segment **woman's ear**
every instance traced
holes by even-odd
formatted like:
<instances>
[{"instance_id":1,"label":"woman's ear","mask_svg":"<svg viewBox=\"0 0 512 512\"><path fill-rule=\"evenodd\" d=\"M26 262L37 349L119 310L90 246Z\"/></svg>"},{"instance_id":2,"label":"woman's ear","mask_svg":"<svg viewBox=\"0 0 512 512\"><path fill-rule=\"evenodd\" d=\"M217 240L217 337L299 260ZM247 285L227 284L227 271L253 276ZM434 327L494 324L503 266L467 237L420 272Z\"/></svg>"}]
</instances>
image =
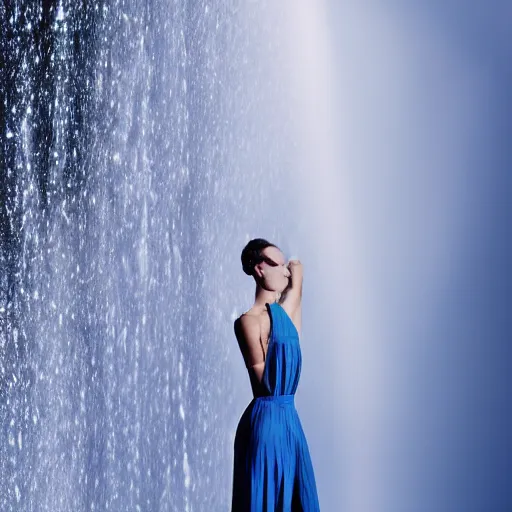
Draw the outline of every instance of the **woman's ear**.
<instances>
[{"instance_id":1,"label":"woman's ear","mask_svg":"<svg viewBox=\"0 0 512 512\"><path fill-rule=\"evenodd\" d=\"M264 273L263 269L262 269L260 264L256 264L258 265L255 265L254 270L255 274L260 278L262 278L264 277Z\"/></svg>"}]
</instances>

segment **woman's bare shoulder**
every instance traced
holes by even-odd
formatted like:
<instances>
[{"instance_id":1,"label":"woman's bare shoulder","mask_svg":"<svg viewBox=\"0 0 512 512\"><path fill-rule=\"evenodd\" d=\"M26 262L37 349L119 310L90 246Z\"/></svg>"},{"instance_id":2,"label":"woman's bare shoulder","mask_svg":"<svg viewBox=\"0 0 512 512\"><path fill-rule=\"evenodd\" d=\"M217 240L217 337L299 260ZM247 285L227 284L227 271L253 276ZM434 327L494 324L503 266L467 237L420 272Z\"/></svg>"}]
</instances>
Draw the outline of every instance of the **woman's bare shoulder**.
<instances>
[{"instance_id":1,"label":"woman's bare shoulder","mask_svg":"<svg viewBox=\"0 0 512 512\"><path fill-rule=\"evenodd\" d=\"M237 338L240 342L240 337L243 341L244 337L247 341L248 335L252 334L251 339L257 332L259 340L259 336L261 317L264 312L257 308L253 307L240 315L234 322L234 327Z\"/></svg>"},{"instance_id":2,"label":"woman's bare shoulder","mask_svg":"<svg viewBox=\"0 0 512 512\"><path fill-rule=\"evenodd\" d=\"M240 315L234 322L234 327L235 333L239 341L244 338L246 333L255 329L259 325L257 321L257 315L251 312L245 312Z\"/></svg>"}]
</instances>

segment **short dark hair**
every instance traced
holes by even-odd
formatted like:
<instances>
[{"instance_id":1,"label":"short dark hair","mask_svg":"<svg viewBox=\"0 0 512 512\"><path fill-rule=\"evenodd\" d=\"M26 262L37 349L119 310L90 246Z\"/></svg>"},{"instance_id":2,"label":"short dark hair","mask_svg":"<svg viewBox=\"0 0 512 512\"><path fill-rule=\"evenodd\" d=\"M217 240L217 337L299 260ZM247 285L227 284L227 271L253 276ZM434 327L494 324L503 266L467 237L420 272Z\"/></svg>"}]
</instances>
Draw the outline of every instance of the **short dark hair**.
<instances>
[{"instance_id":1,"label":"short dark hair","mask_svg":"<svg viewBox=\"0 0 512 512\"><path fill-rule=\"evenodd\" d=\"M266 240L261 238L256 238L248 242L242 251L241 255L241 259L243 270L246 274L250 276L254 275L254 267L259 263L264 260L262 253L263 249L267 247L275 247L279 249L275 244L273 244Z\"/></svg>"}]
</instances>

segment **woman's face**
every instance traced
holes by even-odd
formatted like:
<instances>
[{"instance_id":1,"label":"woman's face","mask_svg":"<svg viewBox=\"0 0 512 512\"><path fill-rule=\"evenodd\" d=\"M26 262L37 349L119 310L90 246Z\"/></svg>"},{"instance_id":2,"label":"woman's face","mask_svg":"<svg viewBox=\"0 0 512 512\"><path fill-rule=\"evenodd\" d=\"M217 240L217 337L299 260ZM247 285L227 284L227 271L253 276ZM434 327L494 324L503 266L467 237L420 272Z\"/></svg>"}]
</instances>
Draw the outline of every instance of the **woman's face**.
<instances>
[{"instance_id":1,"label":"woman's face","mask_svg":"<svg viewBox=\"0 0 512 512\"><path fill-rule=\"evenodd\" d=\"M288 268L286 259L282 251L275 247L268 247L262 250L262 255L265 259L258 265L263 273L263 279L266 289L273 291L282 292L288 287L289 283L290 272Z\"/></svg>"}]
</instances>

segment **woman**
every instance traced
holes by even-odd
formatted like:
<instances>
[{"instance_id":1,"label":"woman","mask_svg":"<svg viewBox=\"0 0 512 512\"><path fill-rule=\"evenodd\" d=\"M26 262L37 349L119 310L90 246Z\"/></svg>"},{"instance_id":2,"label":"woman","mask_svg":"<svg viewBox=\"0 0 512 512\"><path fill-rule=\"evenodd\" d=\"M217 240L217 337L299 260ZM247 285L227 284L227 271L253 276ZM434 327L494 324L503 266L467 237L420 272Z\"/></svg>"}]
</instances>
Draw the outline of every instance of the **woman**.
<instances>
[{"instance_id":1,"label":"woman","mask_svg":"<svg viewBox=\"0 0 512 512\"><path fill-rule=\"evenodd\" d=\"M244 272L254 277L256 284L255 305L235 321L234 329L249 375L254 397L241 416L236 433L234 445L234 460L232 512L247 512L294 511L315 512L320 511L313 468L307 443L294 402L294 397L301 371L301 354L299 342L299 333L301 325L302 265L298 260L292 260L287 264L284 256L278 247L263 239L253 239L243 249L241 257Z\"/></svg>"}]
</instances>

